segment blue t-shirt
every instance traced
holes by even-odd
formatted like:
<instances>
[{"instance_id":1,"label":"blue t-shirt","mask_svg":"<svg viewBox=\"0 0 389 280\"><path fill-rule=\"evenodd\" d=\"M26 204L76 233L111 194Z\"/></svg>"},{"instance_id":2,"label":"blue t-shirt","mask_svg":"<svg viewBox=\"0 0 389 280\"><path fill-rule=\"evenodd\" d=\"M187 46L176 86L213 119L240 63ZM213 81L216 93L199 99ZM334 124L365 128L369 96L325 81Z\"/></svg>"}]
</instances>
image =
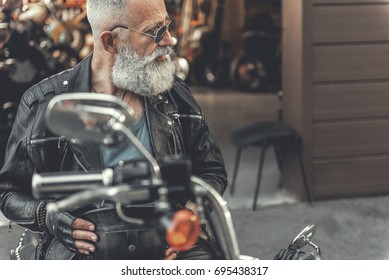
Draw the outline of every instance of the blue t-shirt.
<instances>
[{"instance_id":1,"label":"blue t-shirt","mask_svg":"<svg viewBox=\"0 0 389 280\"><path fill-rule=\"evenodd\" d=\"M125 161L139 158L143 158L143 156L132 143L131 144L127 138L124 141L114 146L105 147L101 147L103 162L105 167L112 167L116 165L121 161ZM150 136L146 120L146 116L144 112L141 117L130 129L135 136L145 147L149 152L153 155L151 144Z\"/></svg>"}]
</instances>

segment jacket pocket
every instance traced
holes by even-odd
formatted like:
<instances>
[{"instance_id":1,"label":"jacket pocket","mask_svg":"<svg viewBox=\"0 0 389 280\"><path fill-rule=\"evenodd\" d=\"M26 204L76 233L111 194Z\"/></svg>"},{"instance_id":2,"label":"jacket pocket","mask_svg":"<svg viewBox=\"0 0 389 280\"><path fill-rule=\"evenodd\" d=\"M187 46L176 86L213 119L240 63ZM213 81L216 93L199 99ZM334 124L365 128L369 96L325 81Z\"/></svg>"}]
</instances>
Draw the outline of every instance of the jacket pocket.
<instances>
[{"instance_id":1,"label":"jacket pocket","mask_svg":"<svg viewBox=\"0 0 389 280\"><path fill-rule=\"evenodd\" d=\"M38 173L43 172L50 172L59 171L66 144L64 137L49 137L47 138L42 138L30 139L28 143L29 147L28 149L35 166Z\"/></svg>"}]
</instances>

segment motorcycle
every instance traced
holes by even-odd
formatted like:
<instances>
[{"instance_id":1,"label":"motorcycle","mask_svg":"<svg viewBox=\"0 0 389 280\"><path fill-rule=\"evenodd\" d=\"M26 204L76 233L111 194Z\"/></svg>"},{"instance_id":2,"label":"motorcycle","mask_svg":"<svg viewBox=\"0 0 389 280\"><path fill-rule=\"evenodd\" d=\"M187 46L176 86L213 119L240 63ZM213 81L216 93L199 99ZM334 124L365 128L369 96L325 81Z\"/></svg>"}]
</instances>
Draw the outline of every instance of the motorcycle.
<instances>
[{"instance_id":1,"label":"motorcycle","mask_svg":"<svg viewBox=\"0 0 389 280\"><path fill-rule=\"evenodd\" d=\"M281 89L281 41L281 32L280 28L274 25L269 14L265 13L259 13L256 17L254 21L241 36L242 47L239 53L232 59L230 67L230 77L237 87L245 91L251 92L260 91L277 91Z\"/></svg>"},{"instance_id":2,"label":"motorcycle","mask_svg":"<svg viewBox=\"0 0 389 280\"><path fill-rule=\"evenodd\" d=\"M53 74L74 66L80 60L76 53L69 47L61 45L54 45L50 43L51 41L44 32L41 26L29 20L19 20L19 16L22 18L23 13L17 16L13 13L15 11L4 10L0 13L7 16L3 16L3 21L0 25L0 31L4 34L0 50L0 79L2 82L2 97L0 97L0 105L9 102L19 103L21 94L34 84L47 77Z\"/></svg>"},{"instance_id":3,"label":"motorcycle","mask_svg":"<svg viewBox=\"0 0 389 280\"><path fill-rule=\"evenodd\" d=\"M51 75L72 67L89 54L93 46L93 41L88 25L83 22L85 15L82 11L79 1L73 5L58 4L57 2L47 0L14 7L0 7L0 78L2 87L0 91L0 126L6 131L10 130L22 93L34 84ZM1 143L0 148L0 155L3 155L5 147ZM6 139L8 135L3 133L1 136ZM3 161L3 156L0 156L0 165Z\"/></svg>"},{"instance_id":4,"label":"motorcycle","mask_svg":"<svg viewBox=\"0 0 389 280\"><path fill-rule=\"evenodd\" d=\"M30 22L37 26L37 28L44 32L45 38L40 38L41 44L48 48L57 48L63 52L68 52L68 55L72 54L76 58L80 59L85 57L83 48L89 47L89 52L86 53L89 54L91 50L88 39L91 35L90 29L87 23L84 22L86 18L86 13L85 9L86 1L72 1L75 3L62 2L51 0L43 0L36 3L31 3L24 6L22 10L17 16L18 21L23 22ZM57 55L59 58L59 53Z\"/></svg>"},{"instance_id":5,"label":"motorcycle","mask_svg":"<svg viewBox=\"0 0 389 280\"><path fill-rule=\"evenodd\" d=\"M47 205L47 211L53 213L57 211L75 211L93 203L110 200L114 206L108 210L86 212L84 217L96 223L96 233L101 237L96 244L97 249L90 259L129 259L133 258L154 259L161 253L161 244L166 244L177 251L189 250L198 240L206 227L214 252L213 258L234 260L243 259L259 259L256 257L241 255L230 213L225 200L205 181L191 174L191 164L188 159L181 157L169 157L157 161L131 132L129 128L134 122L134 112L126 103L110 95L93 95L89 93L74 93L54 97L48 105L46 120L47 127L54 133L63 136L74 143L80 141L91 141L100 145L111 145L126 138L137 148L144 158L119 164L118 168L107 168L101 172L91 173L57 173L34 174L32 181L34 197L38 199L48 198L57 200ZM292 242L286 250L281 250L277 256L278 259L321 259L320 248L311 241L315 228L313 224L304 229ZM153 239L147 250L135 246L125 232L128 225L151 226L155 228L157 239ZM153 204L151 215L141 217L133 214L133 206L139 204ZM175 211L174 206L179 201L186 201L189 200L197 205L197 215L186 209ZM18 247L12 252L16 258L23 259L23 250L27 243L23 236ZM304 253L301 249L307 245L314 247L314 252ZM117 239L113 235L120 232L121 238Z\"/></svg>"}]
</instances>

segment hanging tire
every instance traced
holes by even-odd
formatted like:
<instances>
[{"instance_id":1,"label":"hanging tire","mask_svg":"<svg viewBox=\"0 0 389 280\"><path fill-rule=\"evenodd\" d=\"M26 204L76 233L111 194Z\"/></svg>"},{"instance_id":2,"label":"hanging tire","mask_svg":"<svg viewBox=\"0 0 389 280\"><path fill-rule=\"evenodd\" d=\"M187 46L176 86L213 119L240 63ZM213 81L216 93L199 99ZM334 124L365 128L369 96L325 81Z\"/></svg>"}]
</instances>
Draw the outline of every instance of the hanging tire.
<instances>
[{"instance_id":1,"label":"hanging tire","mask_svg":"<svg viewBox=\"0 0 389 280\"><path fill-rule=\"evenodd\" d=\"M204 55L200 55L194 60L193 65L193 67L195 79L197 83L198 84L204 86L208 86L212 87L218 85L221 74L221 71L219 63L217 63L211 59L211 58Z\"/></svg>"},{"instance_id":2,"label":"hanging tire","mask_svg":"<svg viewBox=\"0 0 389 280\"><path fill-rule=\"evenodd\" d=\"M250 92L264 90L266 89L267 80L268 76L268 72L264 63L260 59L252 57L243 54L237 56L232 62L230 68L230 75L233 82L239 89Z\"/></svg>"}]
</instances>

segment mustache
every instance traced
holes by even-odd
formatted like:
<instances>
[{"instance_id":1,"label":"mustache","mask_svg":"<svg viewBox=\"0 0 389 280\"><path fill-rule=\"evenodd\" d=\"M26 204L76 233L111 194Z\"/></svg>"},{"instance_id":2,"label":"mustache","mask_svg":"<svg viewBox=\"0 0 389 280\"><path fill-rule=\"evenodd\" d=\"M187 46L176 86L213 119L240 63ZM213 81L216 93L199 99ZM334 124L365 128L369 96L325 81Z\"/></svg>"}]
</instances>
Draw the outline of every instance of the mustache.
<instances>
[{"instance_id":1,"label":"mustache","mask_svg":"<svg viewBox=\"0 0 389 280\"><path fill-rule=\"evenodd\" d=\"M174 52L173 48L166 46L168 47L158 47L152 54L148 56L143 58L144 63L147 64L152 63L156 58L160 56L164 56L174 54Z\"/></svg>"}]
</instances>

